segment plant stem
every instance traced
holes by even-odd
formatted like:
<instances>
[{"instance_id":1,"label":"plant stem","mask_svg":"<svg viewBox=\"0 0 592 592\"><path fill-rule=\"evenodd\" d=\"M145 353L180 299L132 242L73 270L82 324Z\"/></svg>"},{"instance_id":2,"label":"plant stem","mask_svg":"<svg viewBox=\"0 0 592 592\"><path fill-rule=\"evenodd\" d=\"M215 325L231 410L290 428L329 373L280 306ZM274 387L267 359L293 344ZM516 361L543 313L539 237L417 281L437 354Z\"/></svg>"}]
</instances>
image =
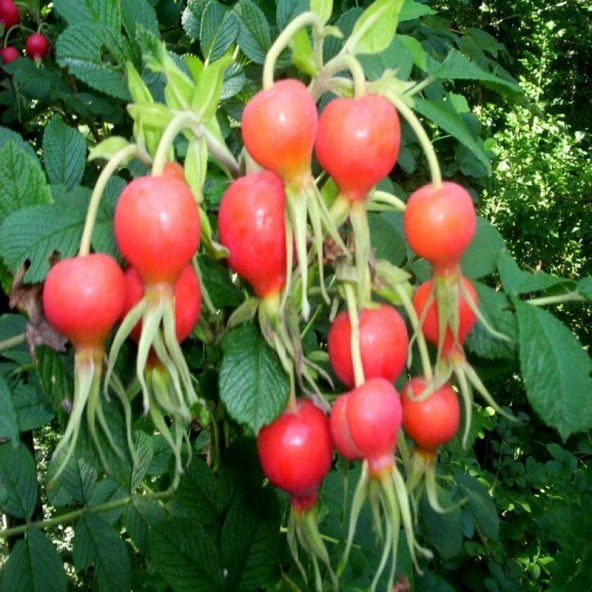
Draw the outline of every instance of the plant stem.
<instances>
[{"instance_id":1,"label":"plant stem","mask_svg":"<svg viewBox=\"0 0 592 592\"><path fill-rule=\"evenodd\" d=\"M202 125L197 129L193 128L192 129L198 138L200 135L205 138L208 149L212 156L226 167L233 178L237 178L240 174L239 165L232 152L211 133Z\"/></svg>"},{"instance_id":2,"label":"plant stem","mask_svg":"<svg viewBox=\"0 0 592 592\"><path fill-rule=\"evenodd\" d=\"M542 306L550 304L558 304L566 302L579 301L586 301L587 299L583 296L576 292L571 291L563 294L552 296L543 297L531 299L526 301L528 303L535 306Z\"/></svg>"},{"instance_id":3,"label":"plant stem","mask_svg":"<svg viewBox=\"0 0 592 592\"><path fill-rule=\"evenodd\" d=\"M351 328L351 352L354 375L355 386L357 387L363 384L365 381L361 356L360 347L359 318L354 288L349 284L345 282L344 288Z\"/></svg>"},{"instance_id":4,"label":"plant stem","mask_svg":"<svg viewBox=\"0 0 592 592\"><path fill-rule=\"evenodd\" d=\"M354 84L354 93L355 97L362 97L365 93L365 83L366 81L363 69L356 57L350 54L339 54L325 65L323 69L323 76L328 79L335 74L345 69L346 69L351 73Z\"/></svg>"},{"instance_id":5,"label":"plant stem","mask_svg":"<svg viewBox=\"0 0 592 592\"><path fill-rule=\"evenodd\" d=\"M161 175L168 156L169 150L178 134L183 130L199 123L196 115L190 111L181 111L173 117L166 128L159 143L154 159L151 174L156 175Z\"/></svg>"},{"instance_id":6,"label":"plant stem","mask_svg":"<svg viewBox=\"0 0 592 592\"><path fill-rule=\"evenodd\" d=\"M435 81L435 79L431 76L429 76L417 83L403 93L407 97L412 96L418 93Z\"/></svg>"},{"instance_id":7,"label":"plant stem","mask_svg":"<svg viewBox=\"0 0 592 592\"><path fill-rule=\"evenodd\" d=\"M274 83L274 71L275 65L282 51L286 48L297 31L303 27L308 25L312 25L319 30L323 27L317 15L313 12L308 11L301 14L292 20L277 38L269 50L266 57L263 72L263 88L268 89L272 87Z\"/></svg>"},{"instance_id":8,"label":"plant stem","mask_svg":"<svg viewBox=\"0 0 592 592\"><path fill-rule=\"evenodd\" d=\"M414 113L400 97L390 91L386 97L392 102L395 107L404 118L415 133L426 156L430 170L433 188L439 188L442 182L441 173L438 160L433 146L422 125Z\"/></svg>"},{"instance_id":9,"label":"plant stem","mask_svg":"<svg viewBox=\"0 0 592 592\"><path fill-rule=\"evenodd\" d=\"M101 198L104 190L109 180L122 163L137 154L138 149L135 144L131 144L118 151L108 162L97 180L90 199L79 251L79 256L87 255L90 251L92 235Z\"/></svg>"},{"instance_id":10,"label":"plant stem","mask_svg":"<svg viewBox=\"0 0 592 592\"><path fill-rule=\"evenodd\" d=\"M169 497L174 493L170 488L166 490L149 495L131 496L97 505L97 506L86 507L45 520L38 520L0 531L0 537L5 539L15 535L24 533L29 528L33 527L43 529L49 528L75 520L87 512L98 513L107 511L125 506L133 501L134 497L143 498L148 498L153 500L157 500Z\"/></svg>"},{"instance_id":11,"label":"plant stem","mask_svg":"<svg viewBox=\"0 0 592 592\"><path fill-rule=\"evenodd\" d=\"M24 333L19 335L0 341L0 352L10 349L25 342L26 340Z\"/></svg>"}]
</instances>

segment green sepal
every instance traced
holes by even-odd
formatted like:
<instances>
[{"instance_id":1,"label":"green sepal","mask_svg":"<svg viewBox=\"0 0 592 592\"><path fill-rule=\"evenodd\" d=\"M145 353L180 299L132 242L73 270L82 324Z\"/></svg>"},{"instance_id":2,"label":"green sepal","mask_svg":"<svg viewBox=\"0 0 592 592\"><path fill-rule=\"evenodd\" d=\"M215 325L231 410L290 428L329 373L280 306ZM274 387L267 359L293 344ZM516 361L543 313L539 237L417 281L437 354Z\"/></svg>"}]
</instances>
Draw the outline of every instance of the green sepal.
<instances>
[{"instance_id":1,"label":"green sepal","mask_svg":"<svg viewBox=\"0 0 592 592\"><path fill-rule=\"evenodd\" d=\"M115 156L120 151L130 145L130 142L125 138L118 136L112 136L102 141L90 150L88 158L89 161L95 160L100 158L102 159L109 160Z\"/></svg>"},{"instance_id":2,"label":"green sepal","mask_svg":"<svg viewBox=\"0 0 592 592\"><path fill-rule=\"evenodd\" d=\"M197 115L201 119L205 121L209 119L215 115L221 95L224 79L224 73L233 61L232 56L227 55L206 66L199 74L197 82L194 88L194 93L191 102L191 108Z\"/></svg>"}]
</instances>

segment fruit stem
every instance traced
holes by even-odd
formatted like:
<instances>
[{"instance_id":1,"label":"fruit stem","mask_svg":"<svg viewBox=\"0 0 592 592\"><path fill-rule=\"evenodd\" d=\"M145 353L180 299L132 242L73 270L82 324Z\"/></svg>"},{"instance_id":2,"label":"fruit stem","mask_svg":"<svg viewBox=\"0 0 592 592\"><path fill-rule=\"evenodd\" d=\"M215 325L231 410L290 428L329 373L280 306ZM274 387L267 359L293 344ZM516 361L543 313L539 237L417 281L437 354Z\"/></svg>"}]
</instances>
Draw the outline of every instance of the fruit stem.
<instances>
[{"instance_id":1,"label":"fruit stem","mask_svg":"<svg viewBox=\"0 0 592 592\"><path fill-rule=\"evenodd\" d=\"M535 298L525 301L529 304L536 306L543 306L551 304L557 304L574 301L586 301L586 298L574 291L572 291L559 295Z\"/></svg>"},{"instance_id":2,"label":"fruit stem","mask_svg":"<svg viewBox=\"0 0 592 592\"><path fill-rule=\"evenodd\" d=\"M183 130L190 127L198 121L194 113L187 111L182 111L174 116L167 126L160 140L154 159L151 174L156 176L162 174L165 164L168 159L169 150L178 134Z\"/></svg>"},{"instance_id":3,"label":"fruit stem","mask_svg":"<svg viewBox=\"0 0 592 592\"><path fill-rule=\"evenodd\" d=\"M429 165L433 187L437 189L441 186L442 182L441 172L436 154L433 146L431 142L419 120L414 113L400 97L393 92L390 91L385 93L386 98L390 101L404 118L415 133L421 145Z\"/></svg>"},{"instance_id":4,"label":"fruit stem","mask_svg":"<svg viewBox=\"0 0 592 592\"><path fill-rule=\"evenodd\" d=\"M345 283L344 288L351 328L351 353L355 384L356 387L362 385L365 381L361 356L360 345L359 318L354 289L349 283Z\"/></svg>"},{"instance_id":5,"label":"fruit stem","mask_svg":"<svg viewBox=\"0 0 592 592\"><path fill-rule=\"evenodd\" d=\"M89 254L90 250L92 235L101 198L108 181L118 168L122 164L130 159L138 153L138 148L135 144L131 144L118 151L107 163L97 180L90 199L83 232L80 245L79 256L83 256Z\"/></svg>"},{"instance_id":6,"label":"fruit stem","mask_svg":"<svg viewBox=\"0 0 592 592\"><path fill-rule=\"evenodd\" d=\"M8 350L14 347L25 343L26 340L25 333L0 341L0 352Z\"/></svg>"},{"instance_id":7,"label":"fruit stem","mask_svg":"<svg viewBox=\"0 0 592 592\"><path fill-rule=\"evenodd\" d=\"M328 79L333 75L345 69L346 69L351 73L354 84L354 95L357 99L365 95L365 85L366 81L363 69L355 56L346 53L344 54L340 54L328 62L323 69L323 75Z\"/></svg>"},{"instance_id":8,"label":"fruit stem","mask_svg":"<svg viewBox=\"0 0 592 592\"><path fill-rule=\"evenodd\" d=\"M238 178L240 174L239 164L230 150L202 125L201 125L197 131L194 126L192 129L196 136L202 136L206 141L208 150L212 156L226 167L233 179Z\"/></svg>"},{"instance_id":9,"label":"fruit stem","mask_svg":"<svg viewBox=\"0 0 592 592\"><path fill-rule=\"evenodd\" d=\"M289 44L294 35L303 27L308 25L312 25L317 29L321 30L323 25L317 14L308 10L294 18L276 39L267 53L263 71L263 88L268 89L272 87L274 83L274 71L275 65L281 53Z\"/></svg>"}]
</instances>

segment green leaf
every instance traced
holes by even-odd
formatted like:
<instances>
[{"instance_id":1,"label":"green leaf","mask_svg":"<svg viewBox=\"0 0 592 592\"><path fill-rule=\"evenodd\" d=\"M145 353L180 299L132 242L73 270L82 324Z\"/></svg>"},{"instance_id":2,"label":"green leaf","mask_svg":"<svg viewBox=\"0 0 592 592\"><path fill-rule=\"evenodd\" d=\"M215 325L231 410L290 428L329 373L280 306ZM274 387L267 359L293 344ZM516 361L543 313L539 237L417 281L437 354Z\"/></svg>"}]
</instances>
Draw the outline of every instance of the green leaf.
<instances>
[{"instance_id":1,"label":"green leaf","mask_svg":"<svg viewBox=\"0 0 592 592\"><path fill-rule=\"evenodd\" d=\"M548 312L526 303L517 302L517 313L519 332L519 346L521 370L523 375L528 399L535 410L544 422L557 430L564 441L573 433L592 428L592 380L590 373L592 368L589 357L574 334L562 323Z\"/></svg>"},{"instance_id":2,"label":"green leaf","mask_svg":"<svg viewBox=\"0 0 592 592\"><path fill-rule=\"evenodd\" d=\"M520 269L516 262L508 252L504 250L500 253L498 261L498 267L501 281L505 291L510 294L522 294L544 290L563 284L570 282L570 280L551 275L540 271L534 272L525 271Z\"/></svg>"},{"instance_id":3,"label":"green leaf","mask_svg":"<svg viewBox=\"0 0 592 592\"><path fill-rule=\"evenodd\" d=\"M26 533L25 538L17 541L12 550L3 570L2 589L11 592L67 592L67 582L63 563L55 547L38 528L29 528Z\"/></svg>"},{"instance_id":4,"label":"green leaf","mask_svg":"<svg viewBox=\"0 0 592 592\"><path fill-rule=\"evenodd\" d=\"M399 41L402 46L405 47L412 57L414 64L419 68L425 71L427 68L427 53L419 41L413 37L405 35L397 35L395 39Z\"/></svg>"},{"instance_id":5,"label":"green leaf","mask_svg":"<svg viewBox=\"0 0 592 592\"><path fill-rule=\"evenodd\" d=\"M209 257L199 256L199 263L202 279L214 306L219 309L226 308L236 308L241 302L241 297L240 293L229 277L228 268L224 265L211 260Z\"/></svg>"},{"instance_id":6,"label":"green leaf","mask_svg":"<svg viewBox=\"0 0 592 592\"><path fill-rule=\"evenodd\" d=\"M201 23L200 38L200 44L202 53L205 60L212 62L223 56L235 42L239 34L240 24L236 13L226 10L218 1L211 1L206 5Z\"/></svg>"},{"instance_id":7,"label":"green leaf","mask_svg":"<svg viewBox=\"0 0 592 592\"><path fill-rule=\"evenodd\" d=\"M149 556L157 571L171 587L176 592L217 592L223 590L222 572L216 546L200 525L193 520L184 518L176 518L159 523L149 530Z\"/></svg>"},{"instance_id":8,"label":"green leaf","mask_svg":"<svg viewBox=\"0 0 592 592\"><path fill-rule=\"evenodd\" d=\"M437 549L443 560L447 560L452 559L458 555L461 550L463 541L463 536L460 507L457 506L443 514L435 511L431 506L425 494L421 498L420 512L421 520L425 529L427 542L429 546ZM445 489L438 485L436 487L438 500L441 506L446 509L452 508L454 503Z\"/></svg>"},{"instance_id":9,"label":"green leaf","mask_svg":"<svg viewBox=\"0 0 592 592\"><path fill-rule=\"evenodd\" d=\"M327 23L331 17L333 10L333 0L310 0L310 10L318 15L320 19L323 23ZM278 26L279 24L279 18L278 20ZM278 9L279 12L279 6Z\"/></svg>"},{"instance_id":10,"label":"green leaf","mask_svg":"<svg viewBox=\"0 0 592 592\"><path fill-rule=\"evenodd\" d=\"M356 22L362 13L362 9L358 7L354 7L347 10L339 17L335 25L341 32L346 39L351 33ZM333 36L327 38L323 47L323 56L325 62L335 56L341 49L344 43L343 39Z\"/></svg>"},{"instance_id":11,"label":"green leaf","mask_svg":"<svg viewBox=\"0 0 592 592\"><path fill-rule=\"evenodd\" d=\"M397 17L404 0L375 0L362 14L355 24L351 35L345 44L345 48L352 53L371 54L379 53L389 46L395 34L397 25Z\"/></svg>"},{"instance_id":12,"label":"green leaf","mask_svg":"<svg viewBox=\"0 0 592 592\"><path fill-rule=\"evenodd\" d=\"M268 23L262 10L251 0L241 0L234 7L240 21L240 28L238 36L238 44L241 49L249 59L258 64L264 64L267 51L271 45L271 35Z\"/></svg>"},{"instance_id":13,"label":"green leaf","mask_svg":"<svg viewBox=\"0 0 592 592\"><path fill-rule=\"evenodd\" d=\"M80 184L84 173L86 152L86 141L79 131L66 125L60 115L54 115L46 125L43 136L43 152L45 168L50 182L54 184L64 184L70 190Z\"/></svg>"},{"instance_id":14,"label":"green leaf","mask_svg":"<svg viewBox=\"0 0 592 592\"><path fill-rule=\"evenodd\" d=\"M18 446L19 442L19 436L20 432L14 398L10 389L3 376L0 374L0 437L9 439L14 447Z\"/></svg>"},{"instance_id":15,"label":"green leaf","mask_svg":"<svg viewBox=\"0 0 592 592\"><path fill-rule=\"evenodd\" d=\"M200 73L192 101L192 109L196 111L203 120L207 120L215 115L223 85L225 71L232 62L232 57L227 56L210 64Z\"/></svg>"},{"instance_id":16,"label":"green leaf","mask_svg":"<svg viewBox=\"0 0 592 592\"><path fill-rule=\"evenodd\" d=\"M44 279L49 269L49 258L55 251L59 252L62 258L73 256L78 250L84 219L84 212L78 209L39 205L25 208L11 214L0 226L0 254L11 271L16 271L27 259L31 262L24 279L28 283L38 282Z\"/></svg>"},{"instance_id":17,"label":"green leaf","mask_svg":"<svg viewBox=\"0 0 592 592\"><path fill-rule=\"evenodd\" d=\"M72 554L77 571L85 571L92 565L95 569L100 592L128 592L131 588L131 566L127 547L113 527L100 516L92 513L85 513L79 520L75 529Z\"/></svg>"},{"instance_id":18,"label":"green leaf","mask_svg":"<svg viewBox=\"0 0 592 592\"><path fill-rule=\"evenodd\" d=\"M279 505L275 493L270 488L258 491L256 496L243 494L235 496L229 509L221 532L220 553L222 566L229 571L227 586L237 592L249 592L263 587L272 578L278 558L280 522Z\"/></svg>"},{"instance_id":19,"label":"green leaf","mask_svg":"<svg viewBox=\"0 0 592 592\"><path fill-rule=\"evenodd\" d=\"M66 368L63 357L53 350L45 346L41 346L36 349L36 365L37 373L43 392L55 411L63 412L63 401L70 396L73 391L73 386L72 379Z\"/></svg>"},{"instance_id":20,"label":"green leaf","mask_svg":"<svg viewBox=\"0 0 592 592\"><path fill-rule=\"evenodd\" d=\"M517 353L518 333L517 321L508 298L503 292L498 291L478 282L472 282L477 294L479 309L485 318L495 330L508 336L512 340L511 344L492 335L479 321L469 334L466 344L468 350L485 359L514 359Z\"/></svg>"},{"instance_id":21,"label":"green leaf","mask_svg":"<svg viewBox=\"0 0 592 592\"><path fill-rule=\"evenodd\" d=\"M222 501L223 493L217 480L208 466L199 457L194 457L191 464L182 477L176 496L176 500L192 517L197 519L205 527L217 525L221 519L223 510Z\"/></svg>"},{"instance_id":22,"label":"green leaf","mask_svg":"<svg viewBox=\"0 0 592 592\"><path fill-rule=\"evenodd\" d=\"M247 425L255 432L272 421L282 412L286 405L289 391L289 381L275 352L267 345L259 332L255 327L243 325L227 334L222 343L224 354L220 376L220 397L232 417L240 423Z\"/></svg>"},{"instance_id":23,"label":"green leaf","mask_svg":"<svg viewBox=\"0 0 592 592\"><path fill-rule=\"evenodd\" d=\"M153 448L152 437L142 432L137 432L136 439L136 445L137 459L133 466L131 481L131 491L136 490L147 473L152 461L153 455Z\"/></svg>"},{"instance_id":24,"label":"green leaf","mask_svg":"<svg viewBox=\"0 0 592 592\"><path fill-rule=\"evenodd\" d=\"M496 269L499 255L504 247L504 241L498 230L489 222L482 217L478 217L476 235L465 253L461 261L462 270L464 275L472 279L478 279L492 274Z\"/></svg>"},{"instance_id":25,"label":"green leaf","mask_svg":"<svg viewBox=\"0 0 592 592\"><path fill-rule=\"evenodd\" d=\"M35 152L29 143L24 140L21 135L11 129L0 126L0 150L7 142L13 142L19 148L26 152L35 159L37 159Z\"/></svg>"},{"instance_id":26,"label":"green leaf","mask_svg":"<svg viewBox=\"0 0 592 592\"><path fill-rule=\"evenodd\" d=\"M165 516L165 510L155 501L139 499L136 496L131 503L126 506L124 516L124 526L131 539L144 556L148 553L148 538L149 528L164 520Z\"/></svg>"},{"instance_id":27,"label":"green leaf","mask_svg":"<svg viewBox=\"0 0 592 592\"><path fill-rule=\"evenodd\" d=\"M22 444L16 448L7 443L0 444L0 502L0 510L5 513L18 518L30 519L36 506L37 496L37 472L35 460L27 448Z\"/></svg>"},{"instance_id":28,"label":"green leaf","mask_svg":"<svg viewBox=\"0 0 592 592\"><path fill-rule=\"evenodd\" d=\"M317 13L322 18L318 11L326 8L320 5L331 5L333 0L313 0L309 3L308 0L281 0L277 2L276 17L277 26L280 31L284 29L290 21L300 14L308 10L310 5L310 10Z\"/></svg>"},{"instance_id":29,"label":"green leaf","mask_svg":"<svg viewBox=\"0 0 592 592\"><path fill-rule=\"evenodd\" d=\"M484 535L493 541L497 541L499 537L499 530L500 524L496 506L487 489L475 478L458 470L454 470L454 477L461 493L467 498L468 505L479 527Z\"/></svg>"},{"instance_id":30,"label":"green leaf","mask_svg":"<svg viewBox=\"0 0 592 592\"><path fill-rule=\"evenodd\" d=\"M592 277L586 277L578 281L577 287L577 292L580 294L590 302L592 302Z\"/></svg>"},{"instance_id":31,"label":"green leaf","mask_svg":"<svg viewBox=\"0 0 592 592\"><path fill-rule=\"evenodd\" d=\"M115 501L124 500L127 496L127 492L119 483L109 478L105 478L98 482L87 504L91 507ZM102 511L99 515L111 524L115 523L122 515L125 509L123 505L107 511Z\"/></svg>"},{"instance_id":32,"label":"green leaf","mask_svg":"<svg viewBox=\"0 0 592 592\"><path fill-rule=\"evenodd\" d=\"M220 97L221 100L225 100L234 96L240 92L244 88L246 81L245 73L243 67L238 62L234 62L224 71L224 79L222 91Z\"/></svg>"},{"instance_id":33,"label":"green leaf","mask_svg":"<svg viewBox=\"0 0 592 592\"><path fill-rule=\"evenodd\" d=\"M433 62L434 66L428 70L430 75L435 78L446 80L477 80L481 82L485 85L499 92L510 91L517 93L521 92L520 87L515 83L498 77L483 70L473 62L467 59L463 54L456 50L451 50L443 62Z\"/></svg>"},{"instance_id":34,"label":"green leaf","mask_svg":"<svg viewBox=\"0 0 592 592\"><path fill-rule=\"evenodd\" d=\"M101 158L101 159L110 160L116 153L130 145L128 140L119 136L112 136L102 141L90 150L88 158L89 161Z\"/></svg>"},{"instance_id":35,"label":"green leaf","mask_svg":"<svg viewBox=\"0 0 592 592\"><path fill-rule=\"evenodd\" d=\"M118 31L120 29L121 23L119 4L118 0L54 0L54 5L59 14L71 25L90 22L97 23L104 25Z\"/></svg>"},{"instance_id":36,"label":"green leaf","mask_svg":"<svg viewBox=\"0 0 592 592\"><path fill-rule=\"evenodd\" d=\"M206 6L209 0L189 0L186 7L183 12L182 17L182 25L185 32L190 39L194 40L198 39L200 33L202 16Z\"/></svg>"},{"instance_id":37,"label":"green leaf","mask_svg":"<svg viewBox=\"0 0 592 592\"><path fill-rule=\"evenodd\" d=\"M76 500L85 503L89 503L96 486L98 476L98 472L76 449L68 462L59 479L67 492ZM61 459L61 454L57 459L53 459L50 468L48 476L51 476L55 469Z\"/></svg>"},{"instance_id":38,"label":"green leaf","mask_svg":"<svg viewBox=\"0 0 592 592\"><path fill-rule=\"evenodd\" d=\"M402 229L402 215L391 212L384 212L380 213L369 213L368 218L372 246L375 250L376 259L385 259L394 265L400 266L404 262L406 255L406 246Z\"/></svg>"},{"instance_id":39,"label":"green leaf","mask_svg":"<svg viewBox=\"0 0 592 592\"><path fill-rule=\"evenodd\" d=\"M17 414L19 427L21 432L29 431L43 426L53 419L55 413L49 402L41 390L36 383L27 383L19 382L13 390L13 394L14 406Z\"/></svg>"},{"instance_id":40,"label":"green leaf","mask_svg":"<svg viewBox=\"0 0 592 592\"><path fill-rule=\"evenodd\" d=\"M24 207L39 204L48 204L52 202L51 196L41 167L37 159L30 156L27 152L22 150L12 141L8 141L0 150L0 161L2 165L0 169L0 211L0 221L4 221L8 215Z\"/></svg>"},{"instance_id":41,"label":"green leaf","mask_svg":"<svg viewBox=\"0 0 592 592\"><path fill-rule=\"evenodd\" d=\"M124 27L131 40L136 38L137 25L141 25L145 29L158 36L159 30L158 20L154 7L146 0L121 0L121 13Z\"/></svg>"},{"instance_id":42,"label":"green leaf","mask_svg":"<svg viewBox=\"0 0 592 592\"><path fill-rule=\"evenodd\" d=\"M96 90L123 100L129 100L130 96L128 90L123 66L131 57L125 47L122 36L103 25L88 23L81 23L69 27L59 36L56 46L56 59L60 66L68 68L72 74ZM120 65L113 65L111 57Z\"/></svg>"},{"instance_id":43,"label":"green leaf","mask_svg":"<svg viewBox=\"0 0 592 592\"><path fill-rule=\"evenodd\" d=\"M489 174L491 173L491 166L488 157L483 148L478 142L471 132L466 126L460 115L455 109L451 101L434 101L416 97L414 101L413 109L433 122L455 138L469 149L485 167Z\"/></svg>"},{"instance_id":44,"label":"green leaf","mask_svg":"<svg viewBox=\"0 0 592 592\"><path fill-rule=\"evenodd\" d=\"M404 0L403 5L399 14L398 21L403 22L420 18L421 16L438 14L434 10L425 4L420 3L413 0Z\"/></svg>"}]
</instances>

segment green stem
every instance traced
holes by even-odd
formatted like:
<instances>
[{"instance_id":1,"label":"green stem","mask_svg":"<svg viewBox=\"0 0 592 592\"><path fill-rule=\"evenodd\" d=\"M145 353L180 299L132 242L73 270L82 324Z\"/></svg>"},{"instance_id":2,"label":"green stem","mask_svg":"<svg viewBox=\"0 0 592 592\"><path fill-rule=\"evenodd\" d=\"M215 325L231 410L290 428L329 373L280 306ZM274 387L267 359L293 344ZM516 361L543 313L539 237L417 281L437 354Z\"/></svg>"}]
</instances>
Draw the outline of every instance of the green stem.
<instances>
[{"instance_id":1,"label":"green stem","mask_svg":"<svg viewBox=\"0 0 592 592\"><path fill-rule=\"evenodd\" d=\"M268 89L272 87L274 83L274 71L275 65L281 53L289 44L294 35L304 26L311 25L318 29L322 29L322 24L317 14L309 11L301 14L292 20L277 38L267 53L263 71L263 88Z\"/></svg>"},{"instance_id":2,"label":"green stem","mask_svg":"<svg viewBox=\"0 0 592 592\"><path fill-rule=\"evenodd\" d=\"M239 177L240 173L239 165L231 151L203 126L199 126L199 134L193 127L192 129L198 138L201 134L206 141L208 150L212 156L226 167L233 178Z\"/></svg>"},{"instance_id":3,"label":"green stem","mask_svg":"<svg viewBox=\"0 0 592 592\"><path fill-rule=\"evenodd\" d=\"M16 336L0 341L0 352L3 351L8 350L20 344L25 343L26 339L25 334L21 334Z\"/></svg>"},{"instance_id":4,"label":"green stem","mask_svg":"<svg viewBox=\"0 0 592 592\"><path fill-rule=\"evenodd\" d=\"M535 306L543 306L551 304L558 304L566 302L577 301L586 301L587 299L581 295L576 292L566 292L568 293L552 296L543 297L531 299L526 301L528 303Z\"/></svg>"},{"instance_id":5,"label":"green stem","mask_svg":"<svg viewBox=\"0 0 592 592\"><path fill-rule=\"evenodd\" d=\"M81 508L77 510L45 520L38 520L0 531L0 538L6 539L12 536L26 532L30 528L46 529L75 520L87 512L94 513L104 512L121 507L125 506L132 502L135 497L156 500L163 499L171 496L174 492L170 489L149 495L133 496L128 496L124 498L110 501L99 505Z\"/></svg>"},{"instance_id":6,"label":"green stem","mask_svg":"<svg viewBox=\"0 0 592 592\"><path fill-rule=\"evenodd\" d=\"M415 133L420 143L427 159L431 174L433 188L440 188L442 181L441 172L436 154L432 144L423 127L415 114L400 97L390 91L386 97L392 102L395 107L404 118Z\"/></svg>"},{"instance_id":7,"label":"green stem","mask_svg":"<svg viewBox=\"0 0 592 592\"><path fill-rule=\"evenodd\" d=\"M152 169L152 175L158 175L162 174L165 164L167 160L170 148L178 134L183 130L199 123L199 121L194 113L189 111L183 111L175 115L166 128L159 143L154 159Z\"/></svg>"},{"instance_id":8,"label":"green stem","mask_svg":"<svg viewBox=\"0 0 592 592\"><path fill-rule=\"evenodd\" d=\"M79 256L87 255L90 251L91 241L92 235L101 198L107 183L112 176L121 164L137 154L138 149L136 145L131 144L118 151L108 162L97 180L90 199L79 251Z\"/></svg>"},{"instance_id":9,"label":"green stem","mask_svg":"<svg viewBox=\"0 0 592 592\"><path fill-rule=\"evenodd\" d=\"M370 202L377 202L385 204L390 206L396 211L404 212L406 208L406 203L399 198L385 191L380 190L376 190L370 194Z\"/></svg>"},{"instance_id":10,"label":"green stem","mask_svg":"<svg viewBox=\"0 0 592 592\"><path fill-rule=\"evenodd\" d=\"M354 290L351 285L346 283L344 287L351 328L351 352L355 383L355 387L362 385L365 381L363 368L360 349L360 344L359 321L358 310Z\"/></svg>"},{"instance_id":11,"label":"green stem","mask_svg":"<svg viewBox=\"0 0 592 592\"><path fill-rule=\"evenodd\" d=\"M418 93L435 81L434 77L429 76L417 83L406 91L404 93L405 96L412 96Z\"/></svg>"},{"instance_id":12,"label":"green stem","mask_svg":"<svg viewBox=\"0 0 592 592\"><path fill-rule=\"evenodd\" d=\"M345 69L346 69L351 73L354 84L354 95L359 98L365 95L365 85L366 81L363 69L356 57L350 54L339 54L325 65L323 69L323 76L328 79L335 74Z\"/></svg>"}]
</instances>

